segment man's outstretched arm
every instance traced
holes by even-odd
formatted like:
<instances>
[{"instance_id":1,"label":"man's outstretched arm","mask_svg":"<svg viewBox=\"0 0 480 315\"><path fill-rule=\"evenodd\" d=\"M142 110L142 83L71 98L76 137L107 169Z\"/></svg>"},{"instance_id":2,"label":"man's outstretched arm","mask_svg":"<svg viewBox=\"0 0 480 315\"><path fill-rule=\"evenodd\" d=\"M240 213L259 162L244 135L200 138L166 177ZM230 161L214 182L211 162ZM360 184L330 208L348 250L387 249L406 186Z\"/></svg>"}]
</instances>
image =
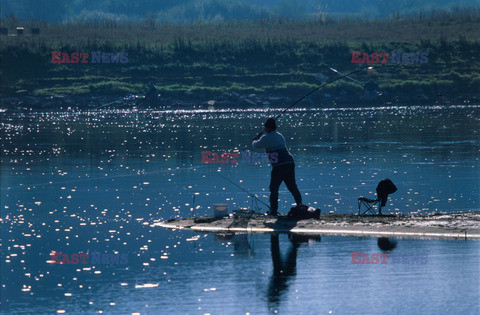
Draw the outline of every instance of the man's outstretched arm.
<instances>
[{"instance_id":1,"label":"man's outstretched arm","mask_svg":"<svg viewBox=\"0 0 480 315\"><path fill-rule=\"evenodd\" d=\"M266 146L265 136L262 136L261 138L252 142L252 145L254 149L258 149L265 148Z\"/></svg>"}]
</instances>

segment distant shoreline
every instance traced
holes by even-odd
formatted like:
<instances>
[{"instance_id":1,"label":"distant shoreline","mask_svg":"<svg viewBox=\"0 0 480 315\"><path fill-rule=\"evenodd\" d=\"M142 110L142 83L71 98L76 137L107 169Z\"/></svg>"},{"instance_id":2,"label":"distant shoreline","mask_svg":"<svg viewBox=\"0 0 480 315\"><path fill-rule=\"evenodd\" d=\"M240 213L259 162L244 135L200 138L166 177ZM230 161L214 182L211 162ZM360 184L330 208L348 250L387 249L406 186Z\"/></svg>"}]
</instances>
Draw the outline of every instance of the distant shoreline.
<instances>
[{"instance_id":1,"label":"distant shoreline","mask_svg":"<svg viewBox=\"0 0 480 315\"><path fill-rule=\"evenodd\" d=\"M91 96L69 96L65 95L35 96L18 95L11 97L4 97L0 99L0 109L9 110L23 109L50 110L63 108L92 109L100 108L109 109L115 108L124 109L134 108L165 109L211 109L234 108L259 108L282 109L288 107L301 96L289 97L276 96L272 94L239 94L224 93L217 95L204 95L200 97L183 93L179 93L159 98L157 105L148 105L144 103L142 98L132 100L123 96L99 95ZM319 96L303 100L295 107L300 108L326 108L339 107L352 108L398 106L472 105L480 104L480 98L457 98L453 100L448 100L440 98L436 99L407 98L403 99L397 98L392 102L381 98L374 101L369 101L358 98L357 100L344 98Z\"/></svg>"},{"instance_id":2,"label":"distant shoreline","mask_svg":"<svg viewBox=\"0 0 480 315\"><path fill-rule=\"evenodd\" d=\"M238 22L147 25L141 22L113 23L106 21L88 21L65 24L27 22L14 19L0 19L4 28L13 29L19 25L40 30L37 35L0 34L1 97L54 97L59 94L68 97L118 97L145 93L148 82L153 82L161 94L168 98L185 101L186 97L204 102L223 96L221 101L235 101L224 95L257 95L262 103L273 101L266 98L297 98L323 83L338 77L330 68L334 68L345 73L372 66L377 70L357 73L353 77L356 81L345 78L328 85L311 98L312 102L332 101L340 104L360 103L365 93L363 84L369 81L378 82L378 92L383 93L379 102L416 102L434 104L438 102L473 102L480 97L480 71L477 54L480 49L480 26L479 11L462 11L455 13L432 14L425 16L371 20L352 19L330 20L286 20L276 19ZM392 57L395 52L421 56L418 63L409 57L404 60ZM383 62L403 61L394 67L382 68ZM95 58L85 56L95 51Z\"/></svg>"}]
</instances>

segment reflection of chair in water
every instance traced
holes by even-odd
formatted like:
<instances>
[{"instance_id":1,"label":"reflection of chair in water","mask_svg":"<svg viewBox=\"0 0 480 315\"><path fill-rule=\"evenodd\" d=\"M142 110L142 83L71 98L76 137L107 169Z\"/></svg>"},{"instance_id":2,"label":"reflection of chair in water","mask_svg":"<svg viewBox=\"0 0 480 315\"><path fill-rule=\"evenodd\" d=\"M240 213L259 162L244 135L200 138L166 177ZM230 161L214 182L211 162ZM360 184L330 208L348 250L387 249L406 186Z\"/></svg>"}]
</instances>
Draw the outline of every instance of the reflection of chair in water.
<instances>
[{"instance_id":1,"label":"reflection of chair in water","mask_svg":"<svg viewBox=\"0 0 480 315\"><path fill-rule=\"evenodd\" d=\"M382 206L385 208L388 197L388 195L394 193L397 189L397 188L390 179L384 179L378 183L376 190L377 198L373 199L367 198L362 196L358 198L358 215L361 215L369 213L373 214L377 214L375 211L375 206L379 207L378 208L378 214L381 215Z\"/></svg>"},{"instance_id":2,"label":"reflection of chair in water","mask_svg":"<svg viewBox=\"0 0 480 315\"><path fill-rule=\"evenodd\" d=\"M396 248L397 244L397 241L393 239L393 240L386 237L379 237L377 243L378 247L383 251L391 251Z\"/></svg>"}]
</instances>

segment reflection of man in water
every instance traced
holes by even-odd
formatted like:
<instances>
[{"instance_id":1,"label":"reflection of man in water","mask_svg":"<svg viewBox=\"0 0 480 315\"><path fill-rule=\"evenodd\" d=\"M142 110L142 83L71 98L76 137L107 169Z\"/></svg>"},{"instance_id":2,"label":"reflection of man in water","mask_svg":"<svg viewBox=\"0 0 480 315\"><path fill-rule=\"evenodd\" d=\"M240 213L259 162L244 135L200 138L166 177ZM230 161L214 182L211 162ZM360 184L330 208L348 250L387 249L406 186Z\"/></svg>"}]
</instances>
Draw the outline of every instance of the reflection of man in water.
<instances>
[{"instance_id":1,"label":"reflection of man in water","mask_svg":"<svg viewBox=\"0 0 480 315\"><path fill-rule=\"evenodd\" d=\"M296 275L296 266L297 252L301 243L309 243L311 240L321 242L321 235L302 235L293 233L289 234L291 245L284 261L280 252L279 239L278 233L271 233L271 251L273 267L273 273L271 277L268 289L268 301L269 309L273 311L273 308L278 307L282 296L287 290L290 283Z\"/></svg>"},{"instance_id":2,"label":"reflection of man in water","mask_svg":"<svg viewBox=\"0 0 480 315\"><path fill-rule=\"evenodd\" d=\"M288 288L290 278L296 275L296 266L297 250L301 243L292 241L292 244L287 254L286 260L282 261L279 244L279 237L277 233L271 233L271 251L273 266L273 273L269 284L268 293L268 297L269 307L276 307L280 301L281 296Z\"/></svg>"}]
</instances>

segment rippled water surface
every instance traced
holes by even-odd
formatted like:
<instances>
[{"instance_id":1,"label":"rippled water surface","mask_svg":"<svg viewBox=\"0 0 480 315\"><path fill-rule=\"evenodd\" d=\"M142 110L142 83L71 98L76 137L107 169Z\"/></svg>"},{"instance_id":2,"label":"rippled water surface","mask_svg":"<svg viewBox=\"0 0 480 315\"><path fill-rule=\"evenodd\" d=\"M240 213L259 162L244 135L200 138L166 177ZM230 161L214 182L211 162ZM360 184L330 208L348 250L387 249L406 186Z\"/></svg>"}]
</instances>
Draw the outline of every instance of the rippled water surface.
<instances>
[{"instance_id":1,"label":"rippled water surface","mask_svg":"<svg viewBox=\"0 0 480 315\"><path fill-rule=\"evenodd\" d=\"M210 214L213 203L227 203L231 209L252 208L248 194L219 176L219 172L267 202L270 166L262 161L255 163L240 158L238 163L202 163L202 150L220 154L250 151L251 138L258 133L265 118L279 113L275 110L255 109L197 110L193 111L105 110L82 111L68 109L56 112L1 111L1 309L9 312L70 313L85 312L158 314L179 313L201 314L246 313L399 313L479 313L479 242L470 240L424 240L398 239L396 248L388 253L379 249L376 238L333 237L297 241L286 235L218 235L168 230L150 226L155 220ZM390 196L387 213L424 213L480 210L480 106L411 107L303 109L285 113L278 124L296 161L297 182L305 203L321 208L323 212L356 213L358 195L373 196L379 180L388 177L397 185L398 191ZM352 252L392 255L388 264L352 264ZM280 195L280 212L286 213L294 200L283 185ZM390 260L395 257L427 257L427 260ZM87 259L72 260L76 255L89 254Z\"/></svg>"}]
</instances>

